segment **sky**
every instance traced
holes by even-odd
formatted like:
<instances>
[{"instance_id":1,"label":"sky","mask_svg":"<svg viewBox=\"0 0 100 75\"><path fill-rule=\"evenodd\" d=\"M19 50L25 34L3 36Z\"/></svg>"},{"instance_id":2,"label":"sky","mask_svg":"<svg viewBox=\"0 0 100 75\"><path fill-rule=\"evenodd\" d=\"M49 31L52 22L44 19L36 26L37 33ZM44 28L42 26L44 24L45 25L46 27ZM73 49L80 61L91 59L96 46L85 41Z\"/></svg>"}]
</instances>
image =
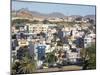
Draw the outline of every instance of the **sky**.
<instances>
[{"instance_id":1,"label":"sky","mask_svg":"<svg viewBox=\"0 0 100 75\"><path fill-rule=\"evenodd\" d=\"M66 4L61 4L47 3L42 3L36 2L32 1L34 2L20 1L12 1L12 10L18 10L24 8L25 8L31 11L35 11L46 14L54 12L59 12L67 16L72 15L79 15L83 16L88 15L95 15L95 6L82 5L78 5Z\"/></svg>"}]
</instances>

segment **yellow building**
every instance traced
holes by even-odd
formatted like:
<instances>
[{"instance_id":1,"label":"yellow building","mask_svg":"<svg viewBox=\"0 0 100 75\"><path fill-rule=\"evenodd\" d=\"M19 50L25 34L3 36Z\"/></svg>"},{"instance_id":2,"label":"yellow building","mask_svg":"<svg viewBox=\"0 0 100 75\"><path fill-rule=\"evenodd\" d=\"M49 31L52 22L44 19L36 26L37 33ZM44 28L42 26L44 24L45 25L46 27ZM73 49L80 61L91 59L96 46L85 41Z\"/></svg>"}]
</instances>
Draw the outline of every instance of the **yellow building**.
<instances>
[{"instance_id":1,"label":"yellow building","mask_svg":"<svg viewBox=\"0 0 100 75\"><path fill-rule=\"evenodd\" d=\"M29 45L29 42L25 39L20 39L22 40L18 40L18 43L20 47L27 46Z\"/></svg>"}]
</instances>

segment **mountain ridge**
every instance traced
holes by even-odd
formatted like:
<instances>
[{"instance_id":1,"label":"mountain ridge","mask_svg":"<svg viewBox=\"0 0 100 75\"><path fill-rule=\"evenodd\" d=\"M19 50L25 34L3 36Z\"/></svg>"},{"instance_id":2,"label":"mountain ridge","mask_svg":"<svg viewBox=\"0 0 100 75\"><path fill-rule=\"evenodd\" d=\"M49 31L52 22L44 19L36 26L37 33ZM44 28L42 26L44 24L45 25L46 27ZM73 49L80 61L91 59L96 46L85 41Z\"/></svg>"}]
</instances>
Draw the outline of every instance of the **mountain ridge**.
<instances>
[{"instance_id":1,"label":"mountain ridge","mask_svg":"<svg viewBox=\"0 0 100 75\"><path fill-rule=\"evenodd\" d=\"M13 15L19 16L17 15L21 16L22 16L24 12L25 15L23 16L28 15L26 16L30 15L28 16L32 17L45 18L64 18L71 17L75 18L79 17L88 18L95 19L95 16L97 15L93 15L91 14L83 16L79 15L71 15L69 16L59 12L55 12L49 13L48 14L42 13L35 11L31 11L27 9L21 8L23 9L16 10L18 11L12 10L12 13L17 13ZM20 15L20 14L21 14L22 15Z\"/></svg>"}]
</instances>

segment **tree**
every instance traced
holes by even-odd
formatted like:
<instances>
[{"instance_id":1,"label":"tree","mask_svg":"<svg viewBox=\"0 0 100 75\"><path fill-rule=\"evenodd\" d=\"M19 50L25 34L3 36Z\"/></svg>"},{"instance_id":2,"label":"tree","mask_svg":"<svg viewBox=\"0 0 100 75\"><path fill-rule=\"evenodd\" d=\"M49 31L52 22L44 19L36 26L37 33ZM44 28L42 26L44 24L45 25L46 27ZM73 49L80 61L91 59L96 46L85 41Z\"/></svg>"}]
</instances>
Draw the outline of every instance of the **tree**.
<instances>
[{"instance_id":1,"label":"tree","mask_svg":"<svg viewBox=\"0 0 100 75\"><path fill-rule=\"evenodd\" d=\"M19 73L28 74L29 72L29 74L34 72L36 67L35 61L33 61L29 59L26 57L25 56L21 62L21 65L19 67Z\"/></svg>"},{"instance_id":2,"label":"tree","mask_svg":"<svg viewBox=\"0 0 100 75\"><path fill-rule=\"evenodd\" d=\"M57 46L63 46L63 42L60 40L61 41L57 41Z\"/></svg>"},{"instance_id":3,"label":"tree","mask_svg":"<svg viewBox=\"0 0 100 75\"><path fill-rule=\"evenodd\" d=\"M23 57L28 57L26 58L32 59L30 57L29 50L27 46L23 47L20 47L18 51L17 49L17 59L22 60L23 60Z\"/></svg>"},{"instance_id":4,"label":"tree","mask_svg":"<svg viewBox=\"0 0 100 75\"><path fill-rule=\"evenodd\" d=\"M35 60L32 58L31 57L29 53L29 51L27 47L28 46L24 47L21 47L17 52L17 60L16 58L12 65L12 75L19 74L33 73L35 71L36 67ZM18 60L17 62L15 61Z\"/></svg>"},{"instance_id":5,"label":"tree","mask_svg":"<svg viewBox=\"0 0 100 75\"><path fill-rule=\"evenodd\" d=\"M12 66L12 73L11 71L12 75L19 74L28 74L29 72L29 74L34 72L36 68L36 66L35 61L33 61L30 59L26 57L23 57L23 60L18 61L13 63Z\"/></svg>"},{"instance_id":6,"label":"tree","mask_svg":"<svg viewBox=\"0 0 100 75\"><path fill-rule=\"evenodd\" d=\"M51 23L49 21L45 19L44 21L43 19L43 24Z\"/></svg>"},{"instance_id":7,"label":"tree","mask_svg":"<svg viewBox=\"0 0 100 75\"><path fill-rule=\"evenodd\" d=\"M74 20L79 21L83 20L82 19L82 17L78 17Z\"/></svg>"},{"instance_id":8,"label":"tree","mask_svg":"<svg viewBox=\"0 0 100 75\"><path fill-rule=\"evenodd\" d=\"M54 36L53 41L56 42L57 37L57 33L54 33L53 36Z\"/></svg>"},{"instance_id":9,"label":"tree","mask_svg":"<svg viewBox=\"0 0 100 75\"><path fill-rule=\"evenodd\" d=\"M96 47L94 43L92 46L87 48L89 58L88 62L89 64L88 65L88 69L95 69L96 67Z\"/></svg>"},{"instance_id":10,"label":"tree","mask_svg":"<svg viewBox=\"0 0 100 75\"><path fill-rule=\"evenodd\" d=\"M16 19L12 21L12 24L18 24L25 23L29 23L31 22L27 19Z\"/></svg>"},{"instance_id":11,"label":"tree","mask_svg":"<svg viewBox=\"0 0 100 75\"><path fill-rule=\"evenodd\" d=\"M20 63L19 61L17 61L13 62L13 64L11 66L12 70L11 68L11 75L15 75L18 74Z\"/></svg>"},{"instance_id":12,"label":"tree","mask_svg":"<svg viewBox=\"0 0 100 75\"><path fill-rule=\"evenodd\" d=\"M93 45L92 45L89 47L82 50L81 51L81 56L83 60L83 69L95 69L96 67L96 47L94 43Z\"/></svg>"},{"instance_id":13,"label":"tree","mask_svg":"<svg viewBox=\"0 0 100 75\"><path fill-rule=\"evenodd\" d=\"M57 59L53 52L49 53L48 52L46 59L46 61L50 64L56 63L55 62Z\"/></svg>"},{"instance_id":14,"label":"tree","mask_svg":"<svg viewBox=\"0 0 100 75\"><path fill-rule=\"evenodd\" d=\"M91 20L90 18L89 23L94 24L95 22L92 18Z\"/></svg>"},{"instance_id":15,"label":"tree","mask_svg":"<svg viewBox=\"0 0 100 75\"><path fill-rule=\"evenodd\" d=\"M37 20L33 20L35 21L32 21L32 23L36 24L40 21Z\"/></svg>"}]
</instances>

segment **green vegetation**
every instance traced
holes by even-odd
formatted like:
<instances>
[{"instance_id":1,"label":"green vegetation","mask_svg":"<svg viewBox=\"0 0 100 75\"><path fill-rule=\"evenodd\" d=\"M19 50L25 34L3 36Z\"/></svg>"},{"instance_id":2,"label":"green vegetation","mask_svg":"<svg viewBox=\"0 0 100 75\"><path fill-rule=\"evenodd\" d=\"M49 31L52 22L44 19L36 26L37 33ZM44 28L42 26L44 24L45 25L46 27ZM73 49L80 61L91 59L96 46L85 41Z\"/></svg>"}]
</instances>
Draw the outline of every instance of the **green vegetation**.
<instances>
[{"instance_id":1,"label":"green vegetation","mask_svg":"<svg viewBox=\"0 0 100 75\"><path fill-rule=\"evenodd\" d=\"M56 63L54 62L58 59L57 58L54 54L53 52L49 53L48 53L46 57L46 61L50 64Z\"/></svg>"},{"instance_id":2,"label":"green vegetation","mask_svg":"<svg viewBox=\"0 0 100 75\"><path fill-rule=\"evenodd\" d=\"M35 60L34 62L26 57L25 56L21 62L21 65L18 67L20 68L19 71L21 73L25 73L23 74L29 73L33 73L35 69L36 65L35 64Z\"/></svg>"},{"instance_id":3,"label":"green vegetation","mask_svg":"<svg viewBox=\"0 0 100 75\"><path fill-rule=\"evenodd\" d=\"M24 57L23 60L18 61L13 63L12 66L12 75L18 74L22 74L33 73L34 72L36 67L35 62L34 60L34 62L30 59L29 59L26 57Z\"/></svg>"},{"instance_id":4,"label":"green vegetation","mask_svg":"<svg viewBox=\"0 0 100 75\"><path fill-rule=\"evenodd\" d=\"M50 21L45 19L45 20L42 21L36 20L23 19L14 19L16 20L12 20L12 25L16 24L27 23L31 23L36 24L40 23L47 24L56 24L60 26L66 26L64 27L68 26L72 26L76 24L80 24L82 23L78 23L74 21L72 22L64 22L66 21L58 22L50 22Z\"/></svg>"},{"instance_id":5,"label":"green vegetation","mask_svg":"<svg viewBox=\"0 0 100 75\"><path fill-rule=\"evenodd\" d=\"M88 64L89 62L88 67L90 69L95 69L96 67L96 49L95 45L91 45L93 46L87 48L88 53L89 57Z\"/></svg>"},{"instance_id":6,"label":"green vegetation","mask_svg":"<svg viewBox=\"0 0 100 75\"><path fill-rule=\"evenodd\" d=\"M12 21L12 25L15 24L27 23L29 23L31 22L27 19L16 19Z\"/></svg>"},{"instance_id":7,"label":"green vegetation","mask_svg":"<svg viewBox=\"0 0 100 75\"><path fill-rule=\"evenodd\" d=\"M46 24L50 23L48 20L43 20L43 24Z\"/></svg>"},{"instance_id":8,"label":"green vegetation","mask_svg":"<svg viewBox=\"0 0 100 75\"><path fill-rule=\"evenodd\" d=\"M24 47L20 49L22 53L19 53L23 55L18 55L20 56L16 57L21 59L13 59L15 60L12 65L12 72L11 70L12 75L20 74L24 74L33 73L34 72L36 68L36 64L35 60L31 57L30 57L28 48L26 47Z\"/></svg>"},{"instance_id":9,"label":"green vegetation","mask_svg":"<svg viewBox=\"0 0 100 75\"><path fill-rule=\"evenodd\" d=\"M90 47L86 48L85 49L81 51L81 55L82 59L84 59L83 67L84 71L86 69L96 69L96 48L95 44L91 45Z\"/></svg>"},{"instance_id":10,"label":"green vegetation","mask_svg":"<svg viewBox=\"0 0 100 75\"><path fill-rule=\"evenodd\" d=\"M30 23L37 24L40 22L38 20L35 20Z\"/></svg>"}]
</instances>

